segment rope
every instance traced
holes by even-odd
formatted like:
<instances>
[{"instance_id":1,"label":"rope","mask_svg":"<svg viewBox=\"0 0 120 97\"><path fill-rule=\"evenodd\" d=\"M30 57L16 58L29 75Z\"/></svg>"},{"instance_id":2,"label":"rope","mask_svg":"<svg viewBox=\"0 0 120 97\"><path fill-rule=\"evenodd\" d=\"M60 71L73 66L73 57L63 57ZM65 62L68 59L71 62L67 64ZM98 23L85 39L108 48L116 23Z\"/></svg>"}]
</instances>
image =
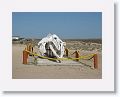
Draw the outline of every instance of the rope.
<instances>
[{"instance_id":1,"label":"rope","mask_svg":"<svg viewBox=\"0 0 120 97\"><path fill-rule=\"evenodd\" d=\"M91 57L90 59L96 54L90 54L85 56L81 56L78 58L53 58L42 56L39 55L35 53L31 52L27 50L24 50L27 52L35 56L37 56L41 58L53 60L71 60L84 59Z\"/></svg>"}]
</instances>

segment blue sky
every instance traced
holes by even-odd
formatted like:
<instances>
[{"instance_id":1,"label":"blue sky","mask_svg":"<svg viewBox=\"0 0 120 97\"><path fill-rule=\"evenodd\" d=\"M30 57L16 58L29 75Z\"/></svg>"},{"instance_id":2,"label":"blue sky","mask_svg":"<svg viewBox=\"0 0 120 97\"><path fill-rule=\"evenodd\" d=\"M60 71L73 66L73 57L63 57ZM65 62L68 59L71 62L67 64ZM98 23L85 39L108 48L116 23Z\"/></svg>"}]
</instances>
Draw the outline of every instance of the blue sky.
<instances>
[{"instance_id":1,"label":"blue sky","mask_svg":"<svg viewBox=\"0 0 120 97\"><path fill-rule=\"evenodd\" d=\"M52 33L58 35L60 38L65 39L84 39L97 38L101 38L102 36L102 13L100 12L13 12L12 15L12 35L15 36L19 36L29 38L41 38L46 36L47 34Z\"/></svg>"}]
</instances>

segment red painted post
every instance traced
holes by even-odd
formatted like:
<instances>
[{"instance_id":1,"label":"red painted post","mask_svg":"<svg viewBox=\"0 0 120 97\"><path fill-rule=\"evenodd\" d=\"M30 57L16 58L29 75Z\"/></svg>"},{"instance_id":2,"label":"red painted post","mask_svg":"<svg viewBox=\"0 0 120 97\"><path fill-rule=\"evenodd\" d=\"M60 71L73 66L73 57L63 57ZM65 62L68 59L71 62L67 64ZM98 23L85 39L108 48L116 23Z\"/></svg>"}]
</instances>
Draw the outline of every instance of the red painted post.
<instances>
[{"instance_id":1,"label":"red painted post","mask_svg":"<svg viewBox=\"0 0 120 97\"><path fill-rule=\"evenodd\" d=\"M27 64L28 52L26 51L26 47L24 51L23 49L23 64Z\"/></svg>"},{"instance_id":2,"label":"red painted post","mask_svg":"<svg viewBox=\"0 0 120 97\"><path fill-rule=\"evenodd\" d=\"M94 68L97 69L98 69L98 55L96 53L94 56Z\"/></svg>"}]
</instances>

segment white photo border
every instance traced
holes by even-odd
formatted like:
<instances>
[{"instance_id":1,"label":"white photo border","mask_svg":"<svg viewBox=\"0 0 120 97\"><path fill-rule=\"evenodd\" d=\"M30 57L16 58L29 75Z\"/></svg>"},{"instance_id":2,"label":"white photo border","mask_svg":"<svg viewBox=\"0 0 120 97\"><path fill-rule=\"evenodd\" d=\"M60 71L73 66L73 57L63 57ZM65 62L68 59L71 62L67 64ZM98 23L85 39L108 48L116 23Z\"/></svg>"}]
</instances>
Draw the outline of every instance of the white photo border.
<instances>
[{"instance_id":1,"label":"white photo border","mask_svg":"<svg viewBox=\"0 0 120 97\"><path fill-rule=\"evenodd\" d=\"M114 91L114 4L112 0L75 0L68 0L70 1L64 0L36 0L38 1L32 0L12 0L8 1L6 0L2 0L2 4L1 2L0 5L1 9L0 10L2 14L0 16L0 26L1 24L0 31L0 35L1 53L0 60L1 58L0 71L0 90L3 91ZM12 12L102 12L102 79L12 79Z\"/></svg>"}]
</instances>

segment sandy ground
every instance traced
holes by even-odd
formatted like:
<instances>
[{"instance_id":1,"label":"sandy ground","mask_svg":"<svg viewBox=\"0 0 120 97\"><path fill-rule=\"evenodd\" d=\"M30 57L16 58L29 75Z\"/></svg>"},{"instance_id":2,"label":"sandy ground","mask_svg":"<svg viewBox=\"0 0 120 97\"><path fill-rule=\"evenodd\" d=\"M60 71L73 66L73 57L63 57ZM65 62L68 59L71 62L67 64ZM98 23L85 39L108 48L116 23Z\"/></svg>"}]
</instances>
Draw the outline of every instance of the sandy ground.
<instances>
[{"instance_id":1,"label":"sandy ground","mask_svg":"<svg viewBox=\"0 0 120 97\"><path fill-rule=\"evenodd\" d=\"M99 68L97 69L93 69L89 66L93 66L93 61L91 60L92 61L81 60L80 62L72 61L62 61L62 63L58 63L50 61L51 60L43 59L39 59L39 64L37 65L32 64L33 60L33 59L31 56L29 59L29 64L26 65L22 64L22 55L23 49L27 46L18 44L13 44L12 49L12 78L15 79L101 79L102 77L102 67L101 52L93 51L80 51L80 55L84 55L92 53L96 53L98 54ZM71 53L73 52L71 49Z\"/></svg>"}]
</instances>

